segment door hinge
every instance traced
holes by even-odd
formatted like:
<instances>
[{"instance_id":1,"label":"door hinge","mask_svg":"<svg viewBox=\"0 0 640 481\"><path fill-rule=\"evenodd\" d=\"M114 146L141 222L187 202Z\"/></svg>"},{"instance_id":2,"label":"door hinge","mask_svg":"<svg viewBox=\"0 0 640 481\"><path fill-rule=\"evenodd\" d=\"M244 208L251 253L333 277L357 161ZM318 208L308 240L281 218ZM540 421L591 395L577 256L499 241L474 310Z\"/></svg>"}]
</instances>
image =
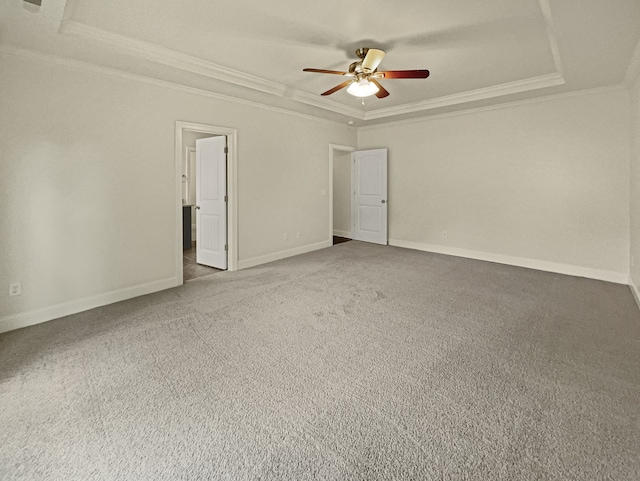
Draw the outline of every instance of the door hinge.
<instances>
[{"instance_id":1,"label":"door hinge","mask_svg":"<svg viewBox=\"0 0 640 481\"><path fill-rule=\"evenodd\" d=\"M228 202L228 197L229 196L225 195L224 200L226 202Z\"/></svg>"},{"instance_id":2,"label":"door hinge","mask_svg":"<svg viewBox=\"0 0 640 481\"><path fill-rule=\"evenodd\" d=\"M228 246L229 245L225 244L225 251L228 251Z\"/></svg>"},{"instance_id":3,"label":"door hinge","mask_svg":"<svg viewBox=\"0 0 640 481\"><path fill-rule=\"evenodd\" d=\"M225 146L224 151L225 154L228 154L228 147Z\"/></svg>"}]
</instances>

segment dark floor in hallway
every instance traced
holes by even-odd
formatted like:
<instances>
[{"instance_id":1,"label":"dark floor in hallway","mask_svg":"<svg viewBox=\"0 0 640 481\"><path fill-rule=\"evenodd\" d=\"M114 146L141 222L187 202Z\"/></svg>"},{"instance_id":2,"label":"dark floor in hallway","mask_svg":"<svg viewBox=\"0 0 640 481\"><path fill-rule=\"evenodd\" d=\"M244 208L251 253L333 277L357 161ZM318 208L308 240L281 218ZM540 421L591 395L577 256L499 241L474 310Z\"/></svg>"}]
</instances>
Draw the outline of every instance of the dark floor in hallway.
<instances>
[{"instance_id":1,"label":"dark floor in hallway","mask_svg":"<svg viewBox=\"0 0 640 481\"><path fill-rule=\"evenodd\" d=\"M335 236L333 236L333 245L335 245L346 242L350 241L351 239L343 237Z\"/></svg>"},{"instance_id":2,"label":"dark floor in hallway","mask_svg":"<svg viewBox=\"0 0 640 481\"><path fill-rule=\"evenodd\" d=\"M196 242L192 242L192 248L190 249L183 250L183 280L186 281L222 272L223 270L218 269L202 265L196 263Z\"/></svg>"}]
</instances>

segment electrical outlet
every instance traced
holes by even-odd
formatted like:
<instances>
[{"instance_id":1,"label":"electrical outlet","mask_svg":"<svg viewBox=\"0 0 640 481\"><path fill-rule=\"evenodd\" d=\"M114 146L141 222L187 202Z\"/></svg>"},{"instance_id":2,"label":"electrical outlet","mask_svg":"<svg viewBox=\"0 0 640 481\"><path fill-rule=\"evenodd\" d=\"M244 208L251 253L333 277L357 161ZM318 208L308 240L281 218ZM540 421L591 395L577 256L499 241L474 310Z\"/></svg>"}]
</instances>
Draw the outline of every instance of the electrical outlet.
<instances>
[{"instance_id":1,"label":"electrical outlet","mask_svg":"<svg viewBox=\"0 0 640 481\"><path fill-rule=\"evenodd\" d=\"M301 237L301 233L299 230L297 233L297 238L300 238Z\"/></svg>"},{"instance_id":2,"label":"electrical outlet","mask_svg":"<svg viewBox=\"0 0 640 481\"><path fill-rule=\"evenodd\" d=\"M17 296L21 295L21 282L15 282L10 284L9 289L9 296Z\"/></svg>"},{"instance_id":3,"label":"electrical outlet","mask_svg":"<svg viewBox=\"0 0 640 481\"><path fill-rule=\"evenodd\" d=\"M288 240L288 233L285 232L283 235L283 240L286 241Z\"/></svg>"},{"instance_id":4,"label":"electrical outlet","mask_svg":"<svg viewBox=\"0 0 640 481\"><path fill-rule=\"evenodd\" d=\"M443 231L442 233L442 237L445 238L447 237L447 231Z\"/></svg>"},{"instance_id":5,"label":"electrical outlet","mask_svg":"<svg viewBox=\"0 0 640 481\"><path fill-rule=\"evenodd\" d=\"M321 189L320 194L322 196L326 196L326 189Z\"/></svg>"}]
</instances>

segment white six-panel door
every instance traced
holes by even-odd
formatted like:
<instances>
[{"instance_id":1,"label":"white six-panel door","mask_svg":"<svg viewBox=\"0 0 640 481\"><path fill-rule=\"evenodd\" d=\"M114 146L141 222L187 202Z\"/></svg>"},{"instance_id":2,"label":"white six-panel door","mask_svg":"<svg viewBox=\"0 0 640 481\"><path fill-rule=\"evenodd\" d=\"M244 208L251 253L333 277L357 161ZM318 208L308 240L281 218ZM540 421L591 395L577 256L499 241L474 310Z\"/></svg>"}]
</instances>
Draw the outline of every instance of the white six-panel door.
<instances>
[{"instance_id":1,"label":"white six-panel door","mask_svg":"<svg viewBox=\"0 0 640 481\"><path fill-rule=\"evenodd\" d=\"M196 262L205 265L221 269L227 269L227 254L226 245L227 241L226 162L226 136L196 139Z\"/></svg>"},{"instance_id":2,"label":"white six-panel door","mask_svg":"<svg viewBox=\"0 0 640 481\"><path fill-rule=\"evenodd\" d=\"M356 151L352 153L353 168L352 173L352 182L353 192L352 205L353 239L386 245L387 239L387 149L377 149L373 150Z\"/></svg>"}]
</instances>

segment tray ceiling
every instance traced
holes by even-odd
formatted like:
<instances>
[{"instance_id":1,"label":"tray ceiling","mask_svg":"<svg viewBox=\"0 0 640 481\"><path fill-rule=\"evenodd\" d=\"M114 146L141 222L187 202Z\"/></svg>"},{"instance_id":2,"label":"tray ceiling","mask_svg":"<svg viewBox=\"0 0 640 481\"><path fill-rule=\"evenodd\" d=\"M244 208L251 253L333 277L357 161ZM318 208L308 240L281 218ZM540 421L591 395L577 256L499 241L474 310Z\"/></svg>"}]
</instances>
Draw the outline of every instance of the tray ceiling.
<instances>
[{"instance_id":1,"label":"tray ceiling","mask_svg":"<svg viewBox=\"0 0 640 481\"><path fill-rule=\"evenodd\" d=\"M489 2L474 0L408 0L401 2L362 0L302 3L295 0L248 1L194 0L187 3L164 0L44 0L41 9L26 6L21 0L1 0L0 43L36 51L203 90L337 120L355 119L358 124L392 120L512 100L619 84L623 81L640 35L640 2L633 0L496 0ZM377 47L387 52L380 69L429 69L432 75L426 80L384 80L380 83L392 94L384 99L369 97L363 103L343 90L325 99L318 94L345 80L339 76L304 73L303 67L346 70L360 47Z\"/></svg>"}]
</instances>

